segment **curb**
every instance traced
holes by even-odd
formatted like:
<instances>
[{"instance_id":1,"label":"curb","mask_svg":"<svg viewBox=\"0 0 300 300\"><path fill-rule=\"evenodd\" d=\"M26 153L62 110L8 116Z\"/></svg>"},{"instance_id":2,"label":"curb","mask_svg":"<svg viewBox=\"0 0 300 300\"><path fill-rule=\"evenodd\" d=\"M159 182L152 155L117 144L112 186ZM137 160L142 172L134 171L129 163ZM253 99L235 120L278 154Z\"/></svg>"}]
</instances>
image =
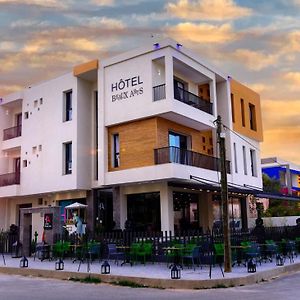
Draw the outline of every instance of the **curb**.
<instances>
[{"instance_id":1,"label":"curb","mask_svg":"<svg viewBox=\"0 0 300 300\"><path fill-rule=\"evenodd\" d=\"M118 284L118 282L123 282L136 284L147 287L167 289L198 289L221 288L249 285L269 280L276 277L292 272L300 271L300 263L294 263L292 264L265 271L260 272L242 277L200 280L186 280L182 279L178 280L138 277L114 275L104 275L96 273L90 273L90 276L94 278L100 279L102 283ZM10 275L32 276L35 277L50 278L64 280L70 280L70 278L83 279L89 275L84 273L65 271L46 270L36 269L26 269L7 267L0 267L0 273Z\"/></svg>"}]
</instances>

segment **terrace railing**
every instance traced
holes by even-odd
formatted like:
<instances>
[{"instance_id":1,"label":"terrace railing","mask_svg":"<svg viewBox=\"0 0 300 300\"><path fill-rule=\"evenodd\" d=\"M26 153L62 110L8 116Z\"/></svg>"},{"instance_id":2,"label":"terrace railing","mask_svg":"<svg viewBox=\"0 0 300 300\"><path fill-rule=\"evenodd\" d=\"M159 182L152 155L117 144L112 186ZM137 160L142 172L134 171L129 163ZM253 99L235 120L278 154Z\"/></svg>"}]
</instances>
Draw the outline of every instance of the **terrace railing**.
<instances>
[{"instance_id":1,"label":"terrace railing","mask_svg":"<svg viewBox=\"0 0 300 300\"><path fill-rule=\"evenodd\" d=\"M4 174L0 175L0 187L7 186L11 185L20 184L20 174L19 172L16 172L12 173Z\"/></svg>"},{"instance_id":2,"label":"terrace railing","mask_svg":"<svg viewBox=\"0 0 300 300\"><path fill-rule=\"evenodd\" d=\"M184 149L172 146L167 147L155 149L154 150L155 164L176 163L186 165L217 171L219 171L220 162L219 158ZM230 173L230 161L227 161L227 173L231 174Z\"/></svg>"},{"instance_id":3,"label":"terrace railing","mask_svg":"<svg viewBox=\"0 0 300 300\"><path fill-rule=\"evenodd\" d=\"M7 140L21 136L22 131L22 127L23 126L20 125L16 126L9 128L3 130L3 140Z\"/></svg>"}]
</instances>

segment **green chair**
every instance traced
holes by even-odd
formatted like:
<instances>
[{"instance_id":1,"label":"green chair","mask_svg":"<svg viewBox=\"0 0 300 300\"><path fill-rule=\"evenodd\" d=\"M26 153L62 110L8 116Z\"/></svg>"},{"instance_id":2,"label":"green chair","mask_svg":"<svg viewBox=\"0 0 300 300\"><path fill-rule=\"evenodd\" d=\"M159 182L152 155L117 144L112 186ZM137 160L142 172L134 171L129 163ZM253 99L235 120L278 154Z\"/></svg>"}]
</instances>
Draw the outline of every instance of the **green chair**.
<instances>
[{"instance_id":1,"label":"green chair","mask_svg":"<svg viewBox=\"0 0 300 300\"><path fill-rule=\"evenodd\" d=\"M145 266L146 260L147 258L151 258L152 256L153 247L152 243L143 243L138 250L136 254L136 257L137 259L140 258L140 260ZM152 261L153 263L153 260Z\"/></svg>"},{"instance_id":2,"label":"green chair","mask_svg":"<svg viewBox=\"0 0 300 300\"><path fill-rule=\"evenodd\" d=\"M132 263L137 262L138 254L140 252L141 246L143 244L139 243L132 243L130 247L130 251L129 253L130 259Z\"/></svg>"}]
</instances>

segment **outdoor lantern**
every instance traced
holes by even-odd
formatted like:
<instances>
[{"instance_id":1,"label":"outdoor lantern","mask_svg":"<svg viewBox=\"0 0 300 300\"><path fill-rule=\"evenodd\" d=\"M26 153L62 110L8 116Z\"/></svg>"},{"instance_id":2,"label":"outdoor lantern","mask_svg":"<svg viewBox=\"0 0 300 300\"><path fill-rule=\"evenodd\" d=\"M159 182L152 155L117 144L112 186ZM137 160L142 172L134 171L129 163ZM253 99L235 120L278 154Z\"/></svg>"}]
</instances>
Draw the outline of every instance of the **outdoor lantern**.
<instances>
[{"instance_id":1,"label":"outdoor lantern","mask_svg":"<svg viewBox=\"0 0 300 300\"><path fill-rule=\"evenodd\" d=\"M255 273L256 271L256 265L251 258L248 262L247 270L248 268L248 273Z\"/></svg>"},{"instance_id":2,"label":"outdoor lantern","mask_svg":"<svg viewBox=\"0 0 300 300\"><path fill-rule=\"evenodd\" d=\"M171 279L180 279L181 277L181 272L180 268L179 268L174 264L171 269Z\"/></svg>"},{"instance_id":3,"label":"outdoor lantern","mask_svg":"<svg viewBox=\"0 0 300 300\"><path fill-rule=\"evenodd\" d=\"M64 270L64 263L62 259L60 258L59 260L55 262L55 270Z\"/></svg>"},{"instance_id":4,"label":"outdoor lantern","mask_svg":"<svg viewBox=\"0 0 300 300\"><path fill-rule=\"evenodd\" d=\"M279 254L277 254L276 257L276 266L283 266L284 265L284 261L283 257Z\"/></svg>"},{"instance_id":5,"label":"outdoor lantern","mask_svg":"<svg viewBox=\"0 0 300 300\"><path fill-rule=\"evenodd\" d=\"M23 256L20 261L20 268L27 268L28 266L28 259L24 256Z\"/></svg>"},{"instance_id":6,"label":"outdoor lantern","mask_svg":"<svg viewBox=\"0 0 300 300\"><path fill-rule=\"evenodd\" d=\"M108 262L109 261L104 261L104 262L101 266L101 274L110 274L110 266Z\"/></svg>"}]
</instances>

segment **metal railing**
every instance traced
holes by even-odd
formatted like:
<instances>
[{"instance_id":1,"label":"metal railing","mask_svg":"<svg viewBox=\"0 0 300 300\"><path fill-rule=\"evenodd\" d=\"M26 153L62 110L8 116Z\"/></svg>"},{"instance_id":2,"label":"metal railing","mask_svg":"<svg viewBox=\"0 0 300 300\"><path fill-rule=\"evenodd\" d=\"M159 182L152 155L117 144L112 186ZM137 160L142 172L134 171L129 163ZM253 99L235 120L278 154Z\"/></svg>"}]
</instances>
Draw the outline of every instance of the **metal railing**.
<instances>
[{"instance_id":1,"label":"metal railing","mask_svg":"<svg viewBox=\"0 0 300 300\"><path fill-rule=\"evenodd\" d=\"M212 103L203 99L196 95L184 89L178 87L174 87L174 98L177 100L194 107L207 113L212 114Z\"/></svg>"},{"instance_id":2,"label":"metal railing","mask_svg":"<svg viewBox=\"0 0 300 300\"><path fill-rule=\"evenodd\" d=\"M0 175L0 187L12 185L16 184L20 184L20 172L16 172L12 173L4 174Z\"/></svg>"},{"instance_id":3,"label":"metal railing","mask_svg":"<svg viewBox=\"0 0 300 300\"><path fill-rule=\"evenodd\" d=\"M172 146L167 147L155 149L154 150L155 164L176 163L180 164L193 166L197 167L216 171L220 171L220 163L219 158L184 149ZM231 174L230 173L230 161L226 161L227 167L227 173Z\"/></svg>"},{"instance_id":4,"label":"metal railing","mask_svg":"<svg viewBox=\"0 0 300 300\"><path fill-rule=\"evenodd\" d=\"M161 100L166 98L166 92L165 87L166 85L164 84L163 84L153 87L153 101L156 101Z\"/></svg>"},{"instance_id":5,"label":"metal railing","mask_svg":"<svg viewBox=\"0 0 300 300\"><path fill-rule=\"evenodd\" d=\"M3 140L7 140L21 136L22 128L22 127L23 126L20 125L16 126L9 128L3 130Z\"/></svg>"}]
</instances>

